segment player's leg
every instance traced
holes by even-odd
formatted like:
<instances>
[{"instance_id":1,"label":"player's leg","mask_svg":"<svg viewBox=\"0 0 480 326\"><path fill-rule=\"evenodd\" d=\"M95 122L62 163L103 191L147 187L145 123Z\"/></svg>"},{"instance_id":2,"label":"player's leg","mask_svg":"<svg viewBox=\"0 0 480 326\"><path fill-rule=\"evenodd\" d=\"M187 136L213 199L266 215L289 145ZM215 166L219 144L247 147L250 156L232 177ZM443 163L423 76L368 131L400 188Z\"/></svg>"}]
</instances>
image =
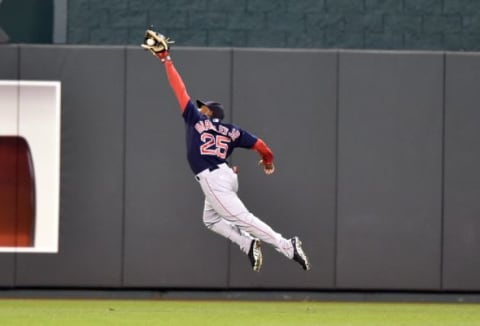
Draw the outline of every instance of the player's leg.
<instances>
[{"instance_id":1,"label":"player's leg","mask_svg":"<svg viewBox=\"0 0 480 326\"><path fill-rule=\"evenodd\" d=\"M203 175L199 181L203 191L208 201L216 212L229 222L237 226L242 230L266 243L270 244L278 251L291 259L294 255L294 249L291 240L283 238L282 235L276 232L268 225L250 212L239 198L236 192L237 188L237 175L229 169L220 169L213 171L209 174Z\"/></svg>"},{"instance_id":2,"label":"player's leg","mask_svg":"<svg viewBox=\"0 0 480 326\"><path fill-rule=\"evenodd\" d=\"M214 210L213 206L209 203L208 199L205 199L204 209L203 216L203 222L207 228L220 235L230 240L234 243L237 244L244 253L247 254L250 248L251 243L253 239L252 237L238 228L238 227L224 219Z\"/></svg>"},{"instance_id":3,"label":"player's leg","mask_svg":"<svg viewBox=\"0 0 480 326\"><path fill-rule=\"evenodd\" d=\"M211 230L237 244L244 253L247 254L254 271L258 272L261 268L263 260L263 257L260 246L260 241L252 238L249 234L242 230L237 226L222 218L215 210L206 198L205 201L203 220L204 224Z\"/></svg>"}]
</instances>

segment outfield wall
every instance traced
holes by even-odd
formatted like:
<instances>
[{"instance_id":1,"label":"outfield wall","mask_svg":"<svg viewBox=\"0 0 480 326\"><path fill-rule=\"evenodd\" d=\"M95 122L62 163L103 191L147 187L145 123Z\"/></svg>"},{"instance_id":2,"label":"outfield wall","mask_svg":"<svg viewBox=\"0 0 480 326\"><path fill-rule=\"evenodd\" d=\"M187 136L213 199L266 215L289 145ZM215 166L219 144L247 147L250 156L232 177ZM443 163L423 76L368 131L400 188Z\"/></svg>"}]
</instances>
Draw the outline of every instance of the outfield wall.
<instances>
[{"instance_id":1,"label":"outfield wall","mask_svg":"<svg viewBox=\"0 0 480 326\"><path fill-rule=\"evenodd\" d=\"M0 253L0 287L13 287L279 289L313 289L473 291L480 290L480 218L480 174L480 144L479 111L480 54L472 53L205 48L176 48L172 55L192 98L217 99L227 107L227 119L257 134L267 142L276 154L277 172L269 178L257 166L258 155L252 151L237 151L232 162L240 166L240 195L251 210L285 236L300 235L314 268L308 273L264 245L264 267L259 274L251 272L248 260L238 249L202 226L201 216L204 198L186 163L183 120L160 63L138 47L4 45L0 47L0 79L61 81L62 93L59 253Z\"/></svg>"}]
</instances>

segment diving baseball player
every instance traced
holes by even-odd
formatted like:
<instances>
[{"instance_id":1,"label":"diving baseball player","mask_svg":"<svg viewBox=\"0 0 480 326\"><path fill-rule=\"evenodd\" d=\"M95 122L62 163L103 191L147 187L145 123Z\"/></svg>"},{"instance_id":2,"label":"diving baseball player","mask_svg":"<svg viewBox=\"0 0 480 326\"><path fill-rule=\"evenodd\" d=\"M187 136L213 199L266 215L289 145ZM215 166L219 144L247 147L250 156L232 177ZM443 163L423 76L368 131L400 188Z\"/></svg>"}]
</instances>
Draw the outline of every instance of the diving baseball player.
<instances>
[{"instance_id":1,"label":"diving baseball player","mask_svg":"<svg viewBox=\"0 0 480 326\"><path fill-rule=\"evenodd\" d=\"M259 272L262 265L263 259L261 248L261 241L272 245L277 251L299 263L305 271L310 269L310 263L302 248L302 244L297 236L287 240L249 211L237 195L238 187L238 180L236 171L229 166L227 160L235 148L253 149L260 154L264 172L268 175L272 174L275 170L273 153L263 140L236 125L223 122L224 114L223 106L219 103L214 101L200 101L192 102L182 79L177 71L169 54L170 39L149 29L145 34L144 43L140 46L148 50L164 64L168 80L178 101L185 124L188 162L205 196L203 219L204 224L210 229L237 244L244 253L248 256L254 271Z\"/></svg>"}]
</instances>

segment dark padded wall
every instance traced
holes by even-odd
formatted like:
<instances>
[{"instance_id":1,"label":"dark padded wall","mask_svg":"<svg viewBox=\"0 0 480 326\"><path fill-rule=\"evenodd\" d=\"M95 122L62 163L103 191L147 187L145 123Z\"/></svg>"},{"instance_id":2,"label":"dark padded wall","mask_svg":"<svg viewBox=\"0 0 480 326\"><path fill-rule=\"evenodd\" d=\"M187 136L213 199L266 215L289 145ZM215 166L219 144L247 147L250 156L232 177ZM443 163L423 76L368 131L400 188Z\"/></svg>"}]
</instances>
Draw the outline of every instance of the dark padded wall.
<instances>
[{"instance_id":1,"label":"dark padded wall","mask_svg":"<svg viewBox=\"0 0 480 326\"><path fill-rule=\"evenodd\" d=\"M19 50L18 46L12 46L0 45L0 79L7 80L18 80L18 54ZM13 286L15 281L15 255L10 253L0 253L0 286Z\"/></svg>"},{"instance_id":2,"label":"dark padded wall","mask_svg":"<svg viewBox=\"0 0 480 326\"><path fill-rule=\"evenodd\" d=\"M264 244L264 267L261 273L251 273L247 257L221 237L206 229L201 222L203 196L186 163L183 124L175 97L166 80L164 68L153 56L137 47L5 46L0 46L0 79L57 80L62 81L62 109L60 247L59 254L22 254L0 253L0 286L214 288L480 290L478 199L480 182L477 171L480 162L478 96L480 58L478 54L399 52L324 51L178 48L172 55L192 98L217 99L227 107L227 118L264 139L275 153L277 172L267 177L257 165L258 153L238 150L232 162L240 166L240 195L249 209L286 237L300 235L314 267L309 274Z\"/></svg>"},{"instance_id":3,"label":"dark padded wall","mask_svg":"<svg viewBox=\"0 0 480 326\"><path fill-rule=\"evenodd\" d=\"M337 285L341 288L438 289L440 285L441 233L442 120L443 112L443 56L439 54L412 53L408 54L393 53L340 52L339 95L338 230Z\"/></svg>"},{"instance_id":4,"label":"dark padded wall","mask_svg":"<svg viewBox=\"0 0 480 326\"><path fill-rule=\"evenodd\" d=\"M227 287L228 246L225 240L209 231L202 223L203 195L187 163L184 129L184 124L179 105L167 81L165 70L160 61L143 50L135 48L127 51L127 99L126 184L125 261L125 286ZM230 102L230 80L231 50L213 50L205 51L178 49L172 54L178 71L181 75L192 98L215 98L224 103Z\"/></svg>"},{"instance_id":5,"label":"dark padded wall","mask_svg":"<svg viewBox=\"0 0 480 326\"><path fill-rule=\"evenodd\" d=\"M480 176L479 172L480 162L480 113L479 109L480 95L478 88L480 84L480 54L457 54L449 53L446 58L446 76L445 165L445 185L444 210L445 214L444 231L444 241L443 288L451 290L480 290L480 215Z\"/></svg>"},{"instance_id":6,"label":"dark padded wall","mask_svg":"<svg viewBox=\"0 0 480 326\"><path fill-rule=\"evenodd\" d=\"M305 251L310 255L313 271L306 274L298 265L264 244L264 266L260 274L251 273L247 259L236 247L232 249L232 261L230 271L231 287L259 287L330 288L334 286L334 260L335 238L334 231L335 159L336 80L337 58L336 52L317 52L265 51L235 50L234 55L233 80L233 119L235 123L265 140L275 154L276 173L267 177L258 165L259 155L253 151L247 152L239 150L234 155L234 162L240 166L240 196L251 211L287 238L297 235L303 240Z\"/></svg>"},{"instance_id":7,"label":"dark padded wall","mask_svg":"<svg viewBox=\"0 0 480 326\"><path fill-rule=\"evenodd\" d=\"M18 254L17 285L26 286L32 285L93 286L121 286L121 263L123 204L123 161L124 153L123 144L125 75L124 70L125 53L121 48L23 46L20 53L21 63L20 78L27 80L60 80L62 84L62 133L61 156L60 252L56 254Z\"/></svg>"}]
</instances>

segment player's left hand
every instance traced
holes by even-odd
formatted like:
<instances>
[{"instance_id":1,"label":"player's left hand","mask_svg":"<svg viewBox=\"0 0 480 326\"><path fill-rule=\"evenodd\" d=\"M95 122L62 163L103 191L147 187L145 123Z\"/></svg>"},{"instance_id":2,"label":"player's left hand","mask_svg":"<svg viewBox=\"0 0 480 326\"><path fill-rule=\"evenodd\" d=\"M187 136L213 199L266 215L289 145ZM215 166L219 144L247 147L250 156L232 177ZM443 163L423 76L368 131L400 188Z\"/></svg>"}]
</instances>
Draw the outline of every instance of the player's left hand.
<instances>
[{"instance_id":1,"label":"player's left hand","mask_svg":"<svg viewBox=\"0 0 480 326\"><path fill-rule=\"evenodd\" d=\"M261 165L263 165L263 167L265 174L269 175L273 174L275 170L275 167L272 161L272 163L266 163L262 160L260 160L258 164Z\"/></svg>"}]
</instances>

